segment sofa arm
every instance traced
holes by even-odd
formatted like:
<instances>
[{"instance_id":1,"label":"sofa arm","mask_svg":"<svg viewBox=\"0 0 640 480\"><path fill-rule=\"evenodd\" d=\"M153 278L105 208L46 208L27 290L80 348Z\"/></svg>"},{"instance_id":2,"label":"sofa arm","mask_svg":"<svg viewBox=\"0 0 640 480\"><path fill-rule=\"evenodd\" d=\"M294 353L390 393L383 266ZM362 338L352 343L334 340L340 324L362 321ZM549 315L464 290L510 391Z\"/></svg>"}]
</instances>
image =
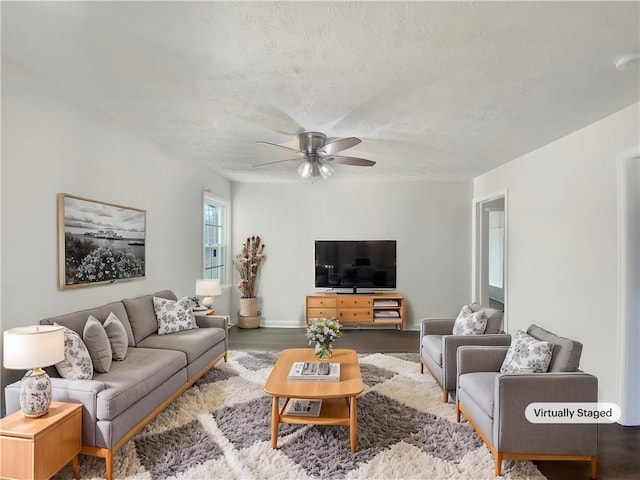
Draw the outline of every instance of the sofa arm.
<instances>
[{"instance_id":1,"label":"sofa arm","mask_svg":"<svg viewBox=\"0 0 640 480\"><path fill-rule=\"evenodd\" d=\"M448 335L452 334L453 326L455 322L455 318L426 318L421 320L420 325L420 339L426 335Z\"/></svg>"},{"instance_id":2,"label":"sofa arm","mask_svg":"<svg viewBox=\"0 0 640 480\"><path fill-rule=\"evenodd\" d=\"M511 335L507 334L488 334L484 335L447 335L442 337L442 358L444 388L448 390L452 390L456 387L457 375L457 351L459 347L466 346L509 346L511 342Z\"/></svg>"},{"instance_id":3,"label":"sofa arm","mask_svg":"<svg viewBox=\"0 0 640 480\"><path fill-rule=\"evenodd\" d=\"M82 421L83 429L83 445L95 446L95 429L97 421L97 397L99 393L105 389L104 383L96 380L73 380L51 377L52 391L52 400L56 401L81 404L83 405L83 417ZM7 415L16 411L20 410L19 396L20 388L20 383L19 381L9 385L5 388L6 410Z\"/></svg>"},{"instance_id":4,"label":"sofa arm","mask_svg":"<svg viewBox=\"0 0 640 480\"><path fill-rule=\"evenodd\" d=\"M227 315L210 315L206 316L195 316L198 327L203 328L222 328L225 332L225 351L229 350L228 346L228 342L229 334L228 336L229 318Z\"/></svg>"},{"instance_id":5,"label":"sofa arm","mask_svg":"<svg viewBox=\"0 0 640 480\"><path fill-rule=\"evenodd\" d=\"M499 375L495 381L494 424L492 441L500 452L529 452L570 455L597 455L597 424L555 423L531 423L526 419L525 410L528 405L535 402L598 402L598 378L590 374L575 372L563 373L507 374Z\"/></svg>"},{"instance_id":6,"label":"sofa arm","mask_svg":"<svg viewBox=\"0 0 640 480\"><path fill-rule=\"evenodd\" d=\"M475 372L498 372L503 362L509 347L507 346L462 346L457 349L457 361L458 375Z\"/></svg>"}]
</instances>

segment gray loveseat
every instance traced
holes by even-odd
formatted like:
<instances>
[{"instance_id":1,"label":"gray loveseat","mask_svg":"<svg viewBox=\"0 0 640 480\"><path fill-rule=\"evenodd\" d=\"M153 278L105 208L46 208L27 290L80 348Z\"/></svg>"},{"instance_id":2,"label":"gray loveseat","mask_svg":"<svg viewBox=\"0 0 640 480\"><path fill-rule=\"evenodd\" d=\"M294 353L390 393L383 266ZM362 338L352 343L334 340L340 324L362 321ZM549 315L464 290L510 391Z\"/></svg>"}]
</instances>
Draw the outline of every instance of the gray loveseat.
<instances>
[{"instance_id":1,"label":"gray loveseat","mask_svg":"<svg viewBox=\"0 0 640 480\"><path fill-rule=\"evenodd\" d=\"M590 462L591 478L597 478L597 423L532 423L526 418L525 411L528 405L535 402L571 403L578 402L594 403L598 401L598 382L596 377L578 370L583 345L576 341L556 335L536 325L531 325L526 333L536 339L553 344L551 361L547 373L499 373L509 346L462 346L458 349L457 422L462 412L494 456L496 477L502 474L502 459L557 460L581 460Z\"/></svg>"},{"instance_id":2,"label":"gray loveseat","mask_svg":"<svg viewBox=\"0 0 640 480\"><path fill-rule=\"evenodd\" d=\"M126 359L113 362L108 374L94 372L92 380L71 380L59 377L55 368L47 368L52 382L52 400L83 404L83 445L81 453L105 458L108 480L113 479L113 454L200 377L222 359L227 360L228 340L228 327L226 317L215 317L195 316L199 328L163 335L157 335L158 327L153 305L153 296L176 300L174 293L167 290L140 297L127 299L98 307L42 320L41 324L59 323L73 330L82 337L83 329L90 314L103 324L112 311L118 318L127 331L128 345ZM19 410L19 382L7 386L5 391L7 414Z\"/></svg>"}]
</instances>

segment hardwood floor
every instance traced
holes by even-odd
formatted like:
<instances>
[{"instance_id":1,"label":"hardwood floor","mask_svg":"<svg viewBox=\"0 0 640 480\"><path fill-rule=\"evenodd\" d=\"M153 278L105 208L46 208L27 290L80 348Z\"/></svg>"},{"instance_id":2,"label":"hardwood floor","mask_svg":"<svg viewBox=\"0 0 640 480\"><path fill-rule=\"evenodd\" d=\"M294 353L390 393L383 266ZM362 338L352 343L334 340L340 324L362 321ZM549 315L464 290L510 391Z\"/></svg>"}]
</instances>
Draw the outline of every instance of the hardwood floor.
<instances>
[{"instance_id":1,"label":"hardwood floor","mask_svg":"<svg viewBox=\"0 0 640 480\"><path fill-rule=\"evenodd\" d=\"M625 427L618 424L601 424L599 428L598 480L640 480L640 427ZM334 343L334 348L351 348L361 353L419 353L419 332L377 328L375 329L343 329L343 336ZM229 346L230 350L251 351L279 351L285 348L308 347L303 328L271 328L243 329L233 326L229 332ZM540 461L536 462L541 472L550 480L589 479L589 462Z\"/></svg>"}]
</instances>

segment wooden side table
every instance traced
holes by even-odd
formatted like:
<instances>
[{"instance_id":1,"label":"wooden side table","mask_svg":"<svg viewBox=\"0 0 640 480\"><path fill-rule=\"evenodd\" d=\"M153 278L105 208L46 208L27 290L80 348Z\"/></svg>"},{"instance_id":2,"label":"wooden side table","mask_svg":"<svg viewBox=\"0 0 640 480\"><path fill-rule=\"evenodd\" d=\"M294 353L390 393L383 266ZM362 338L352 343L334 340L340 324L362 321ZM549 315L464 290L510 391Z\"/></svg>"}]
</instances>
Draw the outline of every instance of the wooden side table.
<instances>
[{"instance_id":1,"label":"wooden side table","mask_svg":"<svg viewBox=\"0 0 640 480\"><path fill-rule=\"evenodd\" d=\"M79 479L78 455L82 444L82 405L53 401L47 415L37 418L26 418L20 410L0 420L0 479L47 479L51 477L72 460L75 478Z\"/></svg>"}]
</instances>

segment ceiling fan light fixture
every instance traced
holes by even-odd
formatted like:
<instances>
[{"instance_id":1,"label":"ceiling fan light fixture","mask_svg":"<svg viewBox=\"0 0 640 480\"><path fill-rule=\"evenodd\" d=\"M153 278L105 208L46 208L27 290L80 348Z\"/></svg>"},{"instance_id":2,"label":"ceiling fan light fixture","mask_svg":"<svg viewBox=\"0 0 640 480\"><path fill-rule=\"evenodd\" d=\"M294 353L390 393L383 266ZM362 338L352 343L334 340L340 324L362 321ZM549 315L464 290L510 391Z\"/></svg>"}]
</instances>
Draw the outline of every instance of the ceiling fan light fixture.
<instances>
[{"instance_id":1,"label":"ceiling fan light fixture","mask_svg":"<svg viewBox=\"0 0 640 480\"><path fill-rule=\"evenodd\" d=\"M334 168L327 163L323 161L319 161L319 171L322 176L324 179L328 179L329 175L330 177L334 171Z\"/></svg>"},{"instance_id":2,"label":"ceiling fan light fixture","mask_svg":"<svg viewBox=\"0 0 640 480\"><path fill-rule=\"evenodd\" d=\"M298 172L301 177L307 179L311 177L313 173L313 169L312 162L306 159L304 160L303 160L298 169Z\"/></svg>"}]
</instances>

